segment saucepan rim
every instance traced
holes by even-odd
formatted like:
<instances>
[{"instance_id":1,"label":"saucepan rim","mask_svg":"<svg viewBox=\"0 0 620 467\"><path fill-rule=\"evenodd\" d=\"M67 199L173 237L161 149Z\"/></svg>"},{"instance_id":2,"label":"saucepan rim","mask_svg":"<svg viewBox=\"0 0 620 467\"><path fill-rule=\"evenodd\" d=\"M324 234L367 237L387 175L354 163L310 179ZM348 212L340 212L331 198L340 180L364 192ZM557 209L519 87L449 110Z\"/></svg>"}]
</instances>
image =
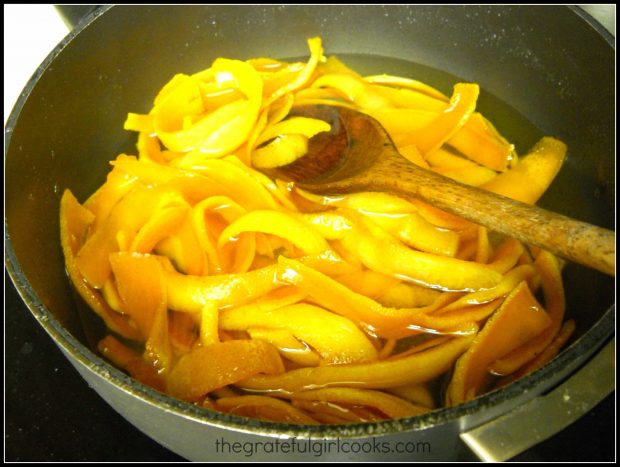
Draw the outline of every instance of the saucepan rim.
<instances>
[{"instance_id":1,"label":"saucepan rim","mask_svg":"<svg viewBox=\"0 0 620 467\"><path fill-rule=\"evenodd\" d=\"M19 263L8 232L8 221L5 215L5 267L23 301L40 324L55 342L72 358L86 369L115 387L146 403L199 423L225 429L269 436L314 437L318 435L322 438L355 438L377 435L423 430L454 421L477 412L499 406L530 391L534 393L547 382L561 378L564 371L597 352L614 332L615 318L615 304L610 306L593 326L548 364L538 370L508 386L485 394L473 400L454 407L438 409L418 416L384 421L341 425L301 425L252 419L223 413L197 406L161 393L140 383L109 363L92 351L69 332L45 306L29 282ZM12 132L25 102L40 78L62 49L95 20L114 6L105 6L93 11L65 37L40 65L23 90L5 126L5 162L10 147ZM614 48L614 37L586 12L577 7L568 7L586 21Z\"/></svg>"}]
</instances>

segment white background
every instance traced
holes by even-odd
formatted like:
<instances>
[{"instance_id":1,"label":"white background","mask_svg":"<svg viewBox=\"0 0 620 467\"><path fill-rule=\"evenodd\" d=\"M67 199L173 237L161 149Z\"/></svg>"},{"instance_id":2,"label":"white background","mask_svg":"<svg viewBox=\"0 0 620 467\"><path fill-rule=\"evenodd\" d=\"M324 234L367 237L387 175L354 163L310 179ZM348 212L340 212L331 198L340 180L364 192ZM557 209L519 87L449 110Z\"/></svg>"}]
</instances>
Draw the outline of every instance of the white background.
<instances>
[{"instance_id":1,"label":"white background","mask_svg":"<svg viewBox=\"0 0 620 467\"><path fill-rule=\"evenodd\" d=\"M22 89L43 60L64 37L69 31L55 9L53 5L4 5L4 119L5 123Z\"/></svg>"}]
</instances>

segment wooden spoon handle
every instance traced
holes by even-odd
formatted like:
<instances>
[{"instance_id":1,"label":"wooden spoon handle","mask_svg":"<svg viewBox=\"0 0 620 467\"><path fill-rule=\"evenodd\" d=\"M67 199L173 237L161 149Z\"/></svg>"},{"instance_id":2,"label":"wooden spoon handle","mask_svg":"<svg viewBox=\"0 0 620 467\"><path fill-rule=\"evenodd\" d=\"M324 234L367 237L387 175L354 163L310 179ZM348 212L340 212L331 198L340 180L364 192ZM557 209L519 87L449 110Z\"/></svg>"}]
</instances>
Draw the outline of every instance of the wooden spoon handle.
<instances>
[{"instance_id":1,"label":"wooden spoon handle","mask_svg":"<svg viewBox=\"0 0 620 467\"><path fill-rule=\"evenodd\" d=\"M596 269L610 275L615 276L615 232L583 222L499 195L488 191L465 185L410 163L400 155L384 158L374 167L372 173L367 172L347 181L359 188L387 191L405 197L421 199L439 208L496 231L517 239L527 244L537 246L564 258ZM397 178L392 174L400 174Z\"/></svg>"}]
</instances>

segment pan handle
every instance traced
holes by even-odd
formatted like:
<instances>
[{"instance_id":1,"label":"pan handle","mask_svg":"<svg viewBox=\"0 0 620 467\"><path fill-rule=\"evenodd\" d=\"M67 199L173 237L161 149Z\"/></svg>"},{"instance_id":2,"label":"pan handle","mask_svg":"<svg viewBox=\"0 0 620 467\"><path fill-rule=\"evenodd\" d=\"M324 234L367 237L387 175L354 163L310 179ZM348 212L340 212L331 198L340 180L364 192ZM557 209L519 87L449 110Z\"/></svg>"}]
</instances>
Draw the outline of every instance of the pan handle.
<instances>
[{"instance_id":1,"label":"pan handle","mask_svg":"<svg viewBox=\"0 0 620 467\"><path fill-rule=\"evenodd\" d=\"M586 364L566 381L545 395L535 398L510 412L475 428L460 434L462 440L480 460L491 462L499 462L508 460L557 433L574 422L600 402L615 389L615 336Z\"/></svg>"}]
</instances>

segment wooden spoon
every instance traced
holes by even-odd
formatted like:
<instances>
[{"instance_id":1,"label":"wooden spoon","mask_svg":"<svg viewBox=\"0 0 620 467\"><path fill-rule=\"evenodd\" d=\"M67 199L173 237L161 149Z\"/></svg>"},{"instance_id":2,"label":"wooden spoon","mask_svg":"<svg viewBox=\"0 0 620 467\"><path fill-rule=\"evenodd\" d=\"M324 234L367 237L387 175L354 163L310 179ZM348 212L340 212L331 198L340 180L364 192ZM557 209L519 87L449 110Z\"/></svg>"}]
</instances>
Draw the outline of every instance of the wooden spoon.
<instances>
[{"instance_id":1,"label":"wooden spoon","mask_svg":"<svg viewBox=\"0 0 620 467\"><path fill-rule=\"evenodd\" d=\"M406 198L417 198L475 223L517 239L527 244L537 246L564 258L615 276L615 232L589 224L499 195L457 182L411 163L398 152L386 131L379 122L367 115L349 108L332 106L306 106L295 109L295 114L309 116L327 121L333 126L330 133L321 133L311 139L308 154L289 165L270 171L271 175L291 181L301 188L317 194L339 194L367 191L387 192Z\"/></svg>"}]
</instances>

